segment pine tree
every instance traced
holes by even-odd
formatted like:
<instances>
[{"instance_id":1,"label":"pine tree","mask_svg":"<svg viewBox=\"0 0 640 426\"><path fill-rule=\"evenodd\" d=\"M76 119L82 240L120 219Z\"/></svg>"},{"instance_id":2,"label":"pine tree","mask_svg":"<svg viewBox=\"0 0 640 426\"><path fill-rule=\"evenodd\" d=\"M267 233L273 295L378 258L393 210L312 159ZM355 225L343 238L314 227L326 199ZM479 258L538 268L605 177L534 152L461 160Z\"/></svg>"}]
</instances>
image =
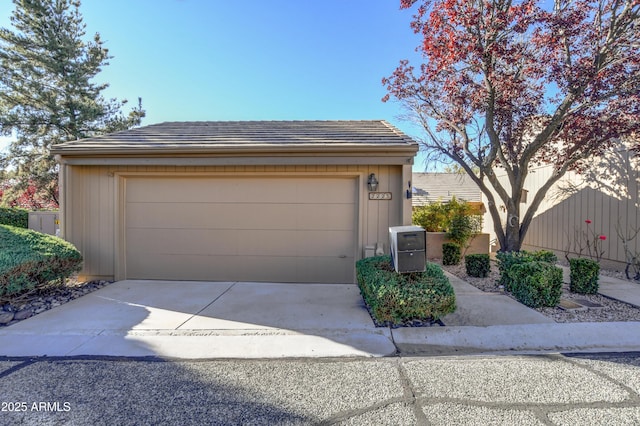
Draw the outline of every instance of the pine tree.
<instances>
[{"instance_id":1,"label":"pine tree","mask_svg":"<svg viewBox=\"0 0 640 426\"><path fill-rule=\"evenodd\" d=\"M96 84L93 80L111 57L97 32L91 40L87 40L79 0L13 0L15 7L11 21L15 31L0 27L0 133L15 135L15 140L10 144L8 153L0 158L0 168L12 167L15 183L11 191L5 192L2 203L8 204L31 186L42 199L57 202L57 166L50 152L51 145L126 129L140 124L145 114L140 103L125 116L121 111L127 100L105 99L101 93L109 84Z\"/></svg>"}]
</instances>

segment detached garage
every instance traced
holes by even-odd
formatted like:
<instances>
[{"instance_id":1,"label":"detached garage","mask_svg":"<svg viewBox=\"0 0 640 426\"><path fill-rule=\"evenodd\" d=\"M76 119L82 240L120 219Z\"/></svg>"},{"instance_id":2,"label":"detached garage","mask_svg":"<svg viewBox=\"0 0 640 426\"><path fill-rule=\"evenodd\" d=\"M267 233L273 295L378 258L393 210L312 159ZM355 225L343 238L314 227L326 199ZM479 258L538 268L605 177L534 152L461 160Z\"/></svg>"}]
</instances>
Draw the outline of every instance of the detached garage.
<instances>
[{"instance_id":1,"label":"detached garage","mask_svg":"<svg viewBox=\"0 0 640 426\"><path fill-rule=\"evenodd\" d=\"M70 142L55 146L52 150L60 164L61 236L76 245L85 257L82 279L161 279L182 280L355 283L355 261L372 253L376 246L388 251L388 226L411 224L411 167L418 148L417 143L384 121L276 121L270 122L182 122L157 124L99 137Z\"/></svg>"}]
</instances>

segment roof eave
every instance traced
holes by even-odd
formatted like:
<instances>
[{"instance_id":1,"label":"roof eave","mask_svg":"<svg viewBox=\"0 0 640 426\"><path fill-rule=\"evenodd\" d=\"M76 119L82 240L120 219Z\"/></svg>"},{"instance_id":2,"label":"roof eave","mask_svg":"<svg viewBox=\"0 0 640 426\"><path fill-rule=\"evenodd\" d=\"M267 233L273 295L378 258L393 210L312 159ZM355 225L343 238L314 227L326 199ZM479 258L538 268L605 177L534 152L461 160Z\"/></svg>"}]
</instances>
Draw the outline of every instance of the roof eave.
<instances>
[{"instance_id":1,"label":"roof eave","mask_svg":"<svg viewBox=\"0 0 640 426\"><path fill-rule=\"evenodd\" d=\"M360 155L379 152L396 153L400 155L415 154L418 150L418 144L409 142L400 144L332 144L296 145L288 144L277 145L269 144L225 145L187 145L139 146L114 147L96 146L70 146L54 145L51 149L51 153L63 157L90 156L181 156L208 155L238 155L243 156L249 154L257 155L274 154L309 154L330 156L338 153L343 154L351 153Z\"/></svg>"}]
</instances>

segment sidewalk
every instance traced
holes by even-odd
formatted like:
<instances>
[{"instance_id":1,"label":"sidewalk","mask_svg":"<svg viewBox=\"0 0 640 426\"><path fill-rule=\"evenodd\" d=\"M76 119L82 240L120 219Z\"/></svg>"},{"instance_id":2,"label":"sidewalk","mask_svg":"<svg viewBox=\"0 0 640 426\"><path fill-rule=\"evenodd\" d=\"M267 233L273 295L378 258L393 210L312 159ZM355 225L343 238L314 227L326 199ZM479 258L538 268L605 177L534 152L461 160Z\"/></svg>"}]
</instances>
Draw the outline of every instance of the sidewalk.
<instances>
[{"instance_id":1,"label":"sidewalk","mask_svg":"<svg viewBox=\"0 0 640 426\"><path fill-rule=\"evenodd\" d=\"M439 355L485 353L583 352L607 352L640 351L640 322L559 323L552 320L504 295L485 293L456 277L447 273L456 293L459 310L441 319L447 326L424 328L400 328L392 330L392 337L401 355ZM640 284L601 275L599 292L604 295L640 307ZM564 268L566 283L569 279L569 268Z\"/></svg>"}]
</instances>

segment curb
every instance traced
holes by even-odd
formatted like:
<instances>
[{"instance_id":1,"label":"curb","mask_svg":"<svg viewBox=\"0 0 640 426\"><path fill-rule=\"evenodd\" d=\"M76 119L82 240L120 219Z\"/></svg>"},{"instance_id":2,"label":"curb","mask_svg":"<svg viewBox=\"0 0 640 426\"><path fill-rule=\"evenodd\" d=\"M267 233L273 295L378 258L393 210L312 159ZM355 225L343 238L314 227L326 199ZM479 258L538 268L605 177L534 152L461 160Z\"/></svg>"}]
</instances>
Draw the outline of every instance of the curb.
<instances>
[{"instance_id":1,"label":"curb","mask_svg":"<svg viewBox=\"0 0 640 426\"><path fill-rule=\"evenodd\" d=\"M398 348L401 355L433 355L469 353L508 352L567 352L582 351L617 352L640 351L640 322L607 322L591 323L565 323L522 325L503 325L483 327L464 326L460 327L432 327L424 330L408 329L391 329L394 342Z\"/></svg>"}]
</instances>

